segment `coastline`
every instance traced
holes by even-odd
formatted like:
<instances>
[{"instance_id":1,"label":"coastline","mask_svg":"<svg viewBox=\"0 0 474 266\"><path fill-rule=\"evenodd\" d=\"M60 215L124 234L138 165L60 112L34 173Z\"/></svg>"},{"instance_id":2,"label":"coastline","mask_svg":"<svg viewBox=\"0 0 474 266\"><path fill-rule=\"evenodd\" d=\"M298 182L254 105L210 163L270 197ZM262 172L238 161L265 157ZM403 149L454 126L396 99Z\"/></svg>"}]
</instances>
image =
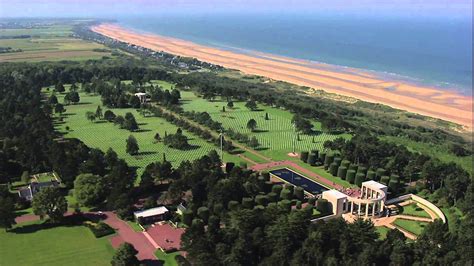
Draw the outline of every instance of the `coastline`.
<instances>
[{"instance_id":1,"label":"coastline","mask_svg":"<svg viewBox=\"0 0 474 266\"><path fill-rule=\"evenodd\" d=\"M411 84L403 80L389 79L381 76L353 68L328 65L323 63L314 62L258 52L252 53L242 53L204 46L184 40L152 34L140 33L112 24L102 24L91 28L94 32L125 42L155 50L188 57L193 57L203 61L220 65L227 68L240 70L244 73L263 76L271 79L284 81L295 84L355 98L368 102L384 104L399 109L449 121L462 125L469 130L473 128L472 105L472 97L453 92L427 86Z\"/></svg>"}]
</instances>

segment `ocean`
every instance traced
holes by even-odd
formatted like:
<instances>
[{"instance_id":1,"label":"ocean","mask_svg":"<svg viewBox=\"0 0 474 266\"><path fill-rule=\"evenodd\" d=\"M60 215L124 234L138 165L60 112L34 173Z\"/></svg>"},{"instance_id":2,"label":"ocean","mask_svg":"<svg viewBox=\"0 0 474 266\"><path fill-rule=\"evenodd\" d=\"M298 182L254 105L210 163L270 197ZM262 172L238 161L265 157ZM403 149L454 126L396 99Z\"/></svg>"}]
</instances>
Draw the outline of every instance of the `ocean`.
<instances>
[{"instance_id":1,"label":"ocean","mask_svg":"<svg viewBox=\"0 0 474 266\"><path fill-rule=\"evenodd\" d=\"M183 39L205 45L242 52L255 51L324 63L345 67L352 67L374 72L389 78L402 79L415 83L451 90L467 95L472 95L472 27L471 18L426 17L422 18L393 16L387 17L377 16L294 14L269 13L265 14L157 14L156 16L124 17L116 19L120 25L139 31Z\"/></svg>"}]
</instances>

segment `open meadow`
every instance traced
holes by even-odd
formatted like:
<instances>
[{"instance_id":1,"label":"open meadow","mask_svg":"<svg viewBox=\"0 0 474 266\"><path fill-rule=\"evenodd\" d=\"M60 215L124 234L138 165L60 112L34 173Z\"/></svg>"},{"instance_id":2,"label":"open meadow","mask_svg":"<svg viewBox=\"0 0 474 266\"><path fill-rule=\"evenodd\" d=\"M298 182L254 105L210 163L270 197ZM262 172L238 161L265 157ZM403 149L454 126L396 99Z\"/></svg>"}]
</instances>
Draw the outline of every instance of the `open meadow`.
<instances>
[{"instance_id":1,"label":"open meadow","mask_svg":"<svg viewBox=\"0 0 474 266\"><path fill-rule=\"evenodd\" d=\"M197 96L192 92L182 90L181 94L185 111L208 112L213 120L220 122L225 129L231 129L240 133L247 134L251 137L255 136L261 145L258 149L262 154L275 160L280 160L289 159L288 153L292 152L294 141L296 152L314 150L312 149L323 150L323 143L328 140L333 140L339 137L350 138L350 134L331 134L322 132L320 123L312 121L314 128L314 133L310 135L300 134L299 139L295 141L296 136L294 128L291 122L293 115L291 112L284 110L263 105L258 105L258 111L251 111L245 107L245 102L234 102L234 108L228 108L225 101L220 100L210 101L204 99ZM253 132L245 126L250 119L254 119L257 123L257 128ZM268 113L268 120L265 119L265 113ZM222 111L224 105L226 109L225 112Z\"/></svg>"},{"instance_id":2,"label":"open meadow","mask_svg":"<svg viewBox=\"0 0 474 266\"><path fill-rule=\"evenodd\" d=\"M0 62L27 62L50 61L73 60L80 60L99 59L105 56L111 56L111 50L100 44L79 39L72 37L72 25L52 25L28 29L0 29L0 47L9 47L17 51L4 53L0 53Z\"/></svg>"},{"instance_id":3,"label":"open meadow","mask_svg":"<svg viewBox=\"0 0 474 266\"><path fill-rule=\"evenodd\" d=\"M166 159L176 167L183 161L187 160L191 161L209 153L212 150L217 150L216 146L187 131L183 131L193 148L186 150L179 150L168 147L161 142L157 142L153 139L157 132L163 137L167 133L173 134L177 131L178 127L159 117L143 116L136 110L131 108L124 109L110 109L103 107L99 96L80 92L80 102L75 105L69 105L65 106L66 110L63 121L57 121L56 128L65 134L65 138L78 138L91 148L98 148L105 152L110 148L117 152L120 158L125 159L129 165L138 167L138 175L141 175L144 167L153 162L161 161L165 153ZM137 132L131 132L118 126L104 120L96 121L92 122L86 118L86 112L90 111L95 112L97 106L101 106L104 112L107 110L112 110L115 114L124 116L127 112L131 112L135 117L140 128ZM132 134L137 140L140 149L138 155L134 156L126 153L126 139ZM225 153L224 160L226 161L241 162L237 156ZM63 102L64 94L57 94L59 102Z\"/></svg>"},{"instance_id":4,"label":"open meadow","mask_svg":"<svg viewBox=\"0 0 474 266\"><path fill-rule=\"evenodd\" d=\"M81 226L59 226L51 228L44 228L37 222L18 225L11 232L7 232L0 230L0 266L15 265L19 266L26 265L46 265L50 266L59 265L109 265L114 252L107 237L96 239L87 227Z\"/></svg>"}]
</instances>

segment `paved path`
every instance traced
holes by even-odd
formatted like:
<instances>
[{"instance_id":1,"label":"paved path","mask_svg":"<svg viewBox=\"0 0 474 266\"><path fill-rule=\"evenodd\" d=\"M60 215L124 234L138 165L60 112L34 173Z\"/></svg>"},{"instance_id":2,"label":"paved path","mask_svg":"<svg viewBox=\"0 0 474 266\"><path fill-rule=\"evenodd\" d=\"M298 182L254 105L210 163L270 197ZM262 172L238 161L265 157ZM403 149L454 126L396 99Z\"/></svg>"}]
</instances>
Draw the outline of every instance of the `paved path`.
<instances>
[{"instance_id":1,"label":"paved path","mask_svg":"<svg viewBox=\"0 0 474 266\"><path fill-rule=\"evenodd\" d=\"M309 177L314 180L323 184L329 187L334 188L339 190L344 189L343 186L337 184L311 171L300 166L294 162L286 160L284 161L272 162L259 164L252 166L251 169L255 171L260 171L275 167L288 167L293 169Z\"/></svg>"},{"instance_id":2,"label":"paved path","mask_svg":"<svg viewBox=\"0 0 474 266\"><path fill-rule=\"evenodd\" d=\"M115 248L123 242L127 242L133 245L139 252L137 256L139 260L146 260L149 264L158 263L158 261L154 254L155 248L146 237L142 232L136 232L125 222L119 219L115 213L111 212L105 212L107 218L103 221L106 223L115 229L116 229L118 235L111 238L110 240L112 244Z\"/></svg>"}]
</instances>

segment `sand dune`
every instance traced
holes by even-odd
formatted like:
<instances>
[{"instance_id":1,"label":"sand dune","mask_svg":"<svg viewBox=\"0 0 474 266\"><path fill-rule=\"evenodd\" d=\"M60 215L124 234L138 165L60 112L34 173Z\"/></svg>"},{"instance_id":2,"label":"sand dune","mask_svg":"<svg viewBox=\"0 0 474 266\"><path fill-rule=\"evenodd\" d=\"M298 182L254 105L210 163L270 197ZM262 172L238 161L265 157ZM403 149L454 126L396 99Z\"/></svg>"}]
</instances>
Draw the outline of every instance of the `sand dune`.
<instances>
[{"instance_id":1,"label":"sand dune","mask_svg":"<svg viewBox=\"0 0 474 266\"><path fill-rule=\"evenodd\" d=\"M155 50L188 57L194 57L200 60L221 65L228 68L236 69L248 74L260 75L273 79L324 90L328 92L349 96L366 101L385 104L400 109L450 121L460 124L471 130L473 122L472 109L472 98L459 94L434 88L420 86L397 80L387 80L374 74L355 69L338 67L324 64L289 58L257 52L251 53L238 53L204 46L187 41L156 35L138 33L112 24L102 24L92 28L93 31L118 40Z\"/></svg>"}]
</instances>

